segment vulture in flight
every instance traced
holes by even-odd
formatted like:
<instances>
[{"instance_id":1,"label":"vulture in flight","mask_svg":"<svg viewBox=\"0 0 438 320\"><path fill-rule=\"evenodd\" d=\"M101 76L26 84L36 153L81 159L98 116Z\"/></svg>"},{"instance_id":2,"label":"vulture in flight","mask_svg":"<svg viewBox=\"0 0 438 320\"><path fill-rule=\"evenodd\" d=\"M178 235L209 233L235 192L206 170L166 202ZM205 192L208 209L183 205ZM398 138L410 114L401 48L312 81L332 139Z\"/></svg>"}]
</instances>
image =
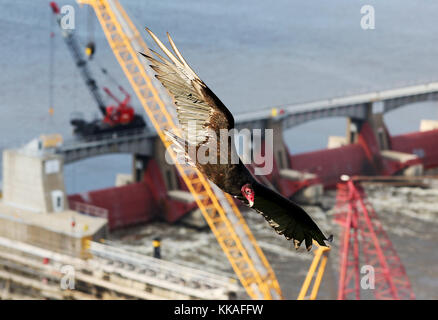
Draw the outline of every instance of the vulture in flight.
<instances>
[{"instance_id":1,"label":"vulture in flight","mask_svg":"<svg viewBox=\"0 0 438 320\"><path fill-rule=\"evenodd\" d=\"M173 146L183 151L188 163L195 167L211 181L224 191L253 209L264 217L277 233L285 236L287 240L293 239L295 248L298 249L304 240L307 250L311 249L313 239L321 246L326 246L325 241L331 241L332 237L326 238L311 217L298 205L271 189L258 182L237 155L237 161L232 161L232 156L237 154L233 142L218 139L221 130L230 130L234 128L234 119L232 114L220 100L195 73L187 63L175 45L169 34L167 34L173 53L148 29L146 29L152 38L164 53L166 58L151 49L155 57L140 52L149 62L151 67L156 73L156 77L173 97L177 115L181 128L181 134L177 135L168 131L165 132L168 138L173 142ZM201 150L208 156L214 158L218 161L201 161L196 157ZM197 150L191 154L189 150Z\"/></svg>"}]
</instances>

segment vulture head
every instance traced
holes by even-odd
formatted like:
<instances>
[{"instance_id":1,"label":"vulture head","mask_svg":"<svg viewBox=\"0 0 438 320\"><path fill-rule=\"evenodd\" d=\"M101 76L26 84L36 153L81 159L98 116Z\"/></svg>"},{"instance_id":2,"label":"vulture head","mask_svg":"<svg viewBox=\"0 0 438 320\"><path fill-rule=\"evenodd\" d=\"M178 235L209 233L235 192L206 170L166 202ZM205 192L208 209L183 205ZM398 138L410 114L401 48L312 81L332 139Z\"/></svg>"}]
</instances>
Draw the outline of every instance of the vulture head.
<instances>
[{"instance_id":1,"label":"vulture head","mask_svg":"<svg viewBox=\"0 0 438 320\"><path fill-rule=\"evenodd\" d=\"M241 189L241 192L244 197L248 202L248 206L251 207L254 205L255 192L254 191L251 185L252 184L246 183L248 184L243 185Z\"/></svg>"}]
</instances>

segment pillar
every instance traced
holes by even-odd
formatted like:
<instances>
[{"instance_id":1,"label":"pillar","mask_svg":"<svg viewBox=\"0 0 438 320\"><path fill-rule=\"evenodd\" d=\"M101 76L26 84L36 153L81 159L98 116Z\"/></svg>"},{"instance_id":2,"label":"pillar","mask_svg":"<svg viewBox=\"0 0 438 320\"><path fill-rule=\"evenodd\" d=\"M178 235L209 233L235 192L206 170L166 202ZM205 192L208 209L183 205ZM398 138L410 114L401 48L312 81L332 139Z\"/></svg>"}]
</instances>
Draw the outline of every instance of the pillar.
<instances>
[{"instance_id":1,"label":"pillar","mask_svg":"<svg viewBox=\"0 0 438 320\"><path fill-rule=\"evenodd\" d=\"M138 154L134 154L133 157L133 163L132 176L133 182L139 182L143 180L144 172L146 168L149 157L140 155Z\"/></svg>"},{"instance_id":2,"label":"pillar","mask_svg":"<svg viewBox=\"0 0 438 320\"><path fill-rule=\"evenodd\" d=\"M154 158L157 162L158 166L160 167L161 173L164 179L167 190L175 190L179 189L177 174L178 174L175 165L167 163L165 155L166 150L161 140L157 137L154 143Z\"/></svg>"},{"instance_id":3,"label":"pillar","mask_svg":"<svg viewBox=\"0 0 438 320\"><path fill-rule=\"evenodd\" d=\"M283 169L287 169L290 167L289 158L289 154L283 138L283 127L281 121L269 120L267 124L267 129L273 129L273 147L272 145L273 151L274 159L276 163L279 170Z\"/></svg>"}]
</instances>

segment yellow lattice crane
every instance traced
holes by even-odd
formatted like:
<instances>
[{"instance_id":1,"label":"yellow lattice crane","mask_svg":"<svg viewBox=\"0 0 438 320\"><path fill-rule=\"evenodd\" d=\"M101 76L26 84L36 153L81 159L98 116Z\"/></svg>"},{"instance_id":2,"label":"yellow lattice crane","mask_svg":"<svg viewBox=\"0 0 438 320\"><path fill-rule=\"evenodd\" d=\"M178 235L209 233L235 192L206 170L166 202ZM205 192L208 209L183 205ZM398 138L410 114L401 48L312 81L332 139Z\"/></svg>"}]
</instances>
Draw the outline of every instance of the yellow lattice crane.
<instances>
[{"instance_id":1,"label":"yellow lattice crane","mask_svg":"<svg viewBox=\"0 0 438 320\"><path fill-rule=\"evenodd\" d=\"M314 258L309 269L301 289L299 294L297 300L304 300L306 299L311 300L315 300L321 283L327 262L329 253L331 249L330 247L326 247L320 246L315 240L313 243L317 248L314 252ZM310 295L307 295L309 287L311 286L312 280L314 280L312 289ZM314 275L316 271L316 276Z\"/></svg>"},{"instance_id":2,"label":"yellow lattice crane","mask_svg":"<svg viewBox=\"0 0 438 320\"><path fill-rule=\"evenodd\" d=\"M280 287L273 271L236 205L232 197L224 193L211 183L197 170L190 167L180 165L175 161L179 173L188 187L207 222L249 296L254 299L281 299L282 295ZM167 150L170 144L163 133L164 129L171 130L177 130L173 109L170 105L171 99L153 76L153 72L145 62L139 59L138 51L148 53L149 49L125 11L117 0L76 0L81 4L89 4L94 10L112 50L155 129ZM175 160L175 154L170 150L170 154Z\"/></svg>"}]
</instances>

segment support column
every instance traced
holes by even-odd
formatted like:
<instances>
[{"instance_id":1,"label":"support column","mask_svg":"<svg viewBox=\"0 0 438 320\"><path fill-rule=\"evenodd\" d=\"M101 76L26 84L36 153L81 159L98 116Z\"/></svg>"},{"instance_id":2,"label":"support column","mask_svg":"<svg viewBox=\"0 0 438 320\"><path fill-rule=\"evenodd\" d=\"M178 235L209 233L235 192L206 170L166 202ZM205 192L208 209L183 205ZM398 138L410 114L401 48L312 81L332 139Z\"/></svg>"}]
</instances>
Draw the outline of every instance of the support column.
<instances>
[{"instance_id":1,"label":"support column","mask_svg":"<svg viewBox=\"0 0 438 320\"><path fill-rule=\"evenodd\" d=\"M369 103L367 119L366 120L375 138L373 139L368 138L367 143L368 152L371 153L370 159L373 163L377 173L386 175L401 174L410 176L421 175L423 171L423 166L419 158L415 155L391 150L391 138L384 122L384 103L381 101L377 101Z\"/></svg>"},{"instance_id":2,"label":"support column","mask_svg":"<svg viewBox=\"0 0 438 320\"><path fill-rule=\"evenodd\" d=\"M347 118L346 138L346 144L350 144L357 143L360 130L363 123L363 120L350 118Z\"/></svg>"},{"instance_id":3,"label":"support column","mask_svg":"<svg viewBox=\"0 0 438 320\"><path fill-rule=\"evenodd\" d=\"M383 117L383 113L379 112L379 113L372 114L371 118L369 122L372 127L380 150L387 150L390 148L390 144L388 132L384 123Z\"/></svg>"},{"instance_id":4,"label":"support column","mask_svg":"<svg viewBox=\"0 0 438 320\"><path fill-rule=\"evenodd\" d=\"M154 142L153 151L153 157L157 162L166 185L167 190L178 190L178 180L176 175L177 173L174 165L167 163L165 156L165 149L163 144L158 137ZM133 174L132 172L134 182L138 182L143 181L144 177L144 172L147 166L150 157L137 154L133 155Z\"/></svg>"},{"instance_id":5,"label":"support column","mask_svg":"<svg viewBox=\"0 0 438 320\"><path fill-rule=\"evenodd\" d=\"M149 157L137 154L133 154L133 158L132 175L133 182L138 182L143 181L144 172L148 162L149 158Z\"/></svg>"},{"instance_id":6,"label":"support column","mask_svg":"<svg viewBox=\"0 0 438 320\"><path fill-rule=\"evenodd\" d=\"M273 147L272 145L273 151L274 159L276 163L279 170L286 169L290 168L290 164L288 151L285 144L283 136L283 127L281 121L269 120L267 124L267 128L273 130Z\"/></svg>"},{"instance_id":7,"label":"support column","mask_svg":"<svg viewBox=\"0 0 438 320\"><path fill-rule=\"evenodd\" d=\"M160 167L161 173L164 179L167 190L178 190L179 188L177 176L177 171L174 165L170 164L166 161L165 154L166 150L163 144L159 138L157 138L154 143L154 157L157 162L159 167Z\"/></svg>"},{"instance_id":8,"label":"support column","mask_svg":"<svg viewBox=\"0 0 438 320\"><path fill-rule=\"evenodd\" d=\"M290 161L290 156L283 137L283 127L281 121L269 120L267 124L267 128L273 129L273 144L272 146L274 159L278 169L278 176L273 178L272 182L278 190L284 195L288 197L293 197L296 201L313 204L318 202L323 192L323 187L321 183L319 183L315 174L293 170Z\"/></svg>"}]
</instances>

